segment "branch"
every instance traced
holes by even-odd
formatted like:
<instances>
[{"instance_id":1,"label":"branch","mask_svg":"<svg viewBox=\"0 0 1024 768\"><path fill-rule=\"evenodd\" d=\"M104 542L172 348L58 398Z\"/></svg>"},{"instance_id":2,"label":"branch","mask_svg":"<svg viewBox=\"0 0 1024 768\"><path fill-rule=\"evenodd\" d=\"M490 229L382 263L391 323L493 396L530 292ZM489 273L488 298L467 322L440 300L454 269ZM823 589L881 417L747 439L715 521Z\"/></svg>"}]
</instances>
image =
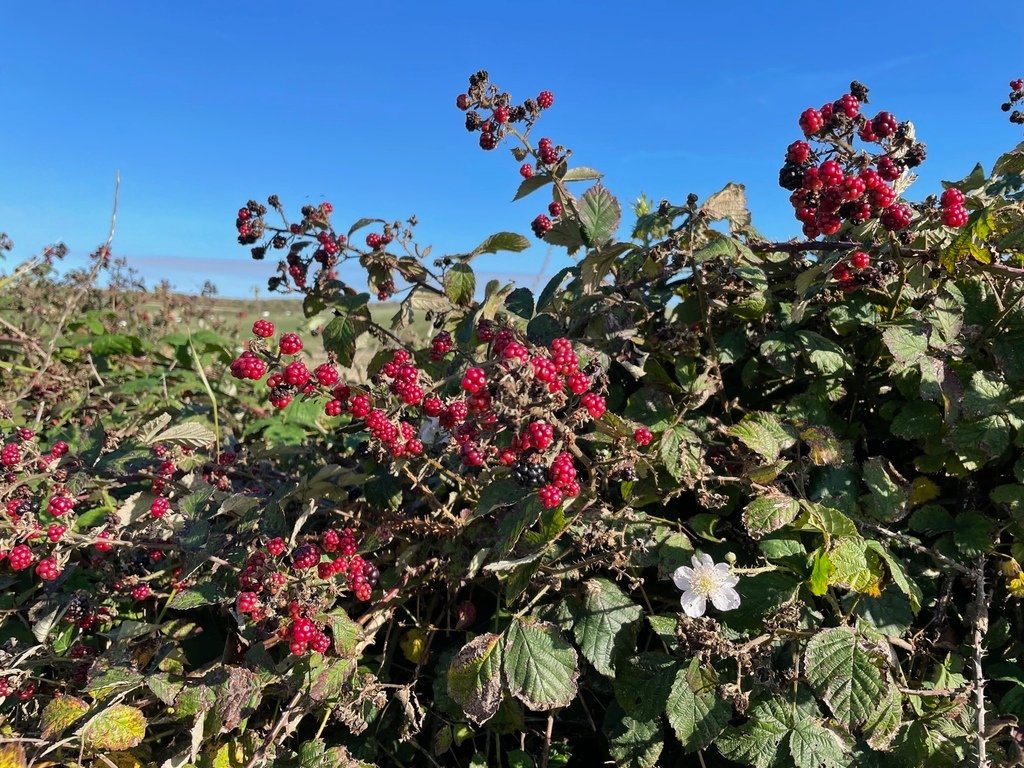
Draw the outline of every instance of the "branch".
<instances>
[{"instance_id":1,"label":"branch","mask_svg":"<svg viewBox=\"0 0 1024 768\"><path fill-rule=\"evenodd\" d=\"M986 725L985 699L984 694L985 682L982 664L984 637L988 628L988 606L985 589L985 558L981 556L973 572L975 580L975 598L971 613L975 697L977 711L976 724L977 768L986 768L990 765L987 758L985 730Z\"/></svg>"}]
</instances>

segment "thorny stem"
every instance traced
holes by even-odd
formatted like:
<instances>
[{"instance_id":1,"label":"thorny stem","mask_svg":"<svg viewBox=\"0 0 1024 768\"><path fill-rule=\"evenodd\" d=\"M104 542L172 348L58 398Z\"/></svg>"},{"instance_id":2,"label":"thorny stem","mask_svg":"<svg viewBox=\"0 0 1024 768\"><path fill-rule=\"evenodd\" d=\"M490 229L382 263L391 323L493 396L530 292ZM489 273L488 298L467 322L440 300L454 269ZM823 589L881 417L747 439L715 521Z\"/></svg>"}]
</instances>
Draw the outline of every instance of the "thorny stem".
<instances>
[{"instance_id":1,"label":"thorny stem","mask_svg":"<svg viewBox=\"0 0 1024 768\"><path fill-rule=\"evenodd\" d=\"M985 556L980 556L973 571L975 582L975 597L971 615L973 655L973 670L976 710L976 732L977 764L978 768L988 768L989 762L987 758L986 743L985 679L982 664L982 659L984 655L983 642L988 629L988 605L985 589Z\"/></svg>"}]
</instances>

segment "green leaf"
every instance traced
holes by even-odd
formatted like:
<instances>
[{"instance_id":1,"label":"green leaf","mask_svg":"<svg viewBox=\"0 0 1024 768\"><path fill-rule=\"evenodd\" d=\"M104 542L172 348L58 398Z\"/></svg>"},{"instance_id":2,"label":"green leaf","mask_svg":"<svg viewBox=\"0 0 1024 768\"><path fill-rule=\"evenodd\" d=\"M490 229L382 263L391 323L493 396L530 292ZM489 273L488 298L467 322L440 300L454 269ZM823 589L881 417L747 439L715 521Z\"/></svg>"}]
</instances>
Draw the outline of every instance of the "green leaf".
<instances>
[{"instance_id":1,"label":"green leaf","mask_svg":"<svg viewBox=\"0 0 1024 768\"><path fill-rule=\"evenodd\" d=\"M568 603L574 620L573 631L577 644L586 659L602 674L614 678L616 664L619 659L633 652L637 630L636 623L642 615L642 609L634 603L612 582L603 578L593 578L582 584L582 598Z\"/></svg>"},{"instance_id":2,"label":"green leaf","mask_svg":"<svg viewBox=\"0 0 1024 768\"><path fill-rule=\"evenodd\" d=\"M730 427L728 431L730 435L739 439L751 450L770 461L778 459L782 451L793 446L796 441L796 435L792 429L783 425L776 415L765 412L754 412L745 417L741 422Z\"/></svg>"},{"instance_id":3,"label":"green leaf","mask_svg":"<svg viewBox=\"0 0 1024 768\"><path fill-rule=\"evenodd\" d=\"M921 610L922 592L919 586L909 578L902 560L895 557L887 547L875 540L867 540L867 547L879 555L885 562L895 585L909 599L912 610L915 614Z\"/></svg>"},{"instance_id":4,"label":"green leaf","mask_svg":"<svg viewBox=\"0 0 1024 768\"><path fill-rule=\"evenodd\" d=\"M501 703L501 673L503 650L503 639L496 634L486 633L475 638L464 646L453 658L447 672L448 692L452 699L460 705L467 716L475 723L482 724L495 715Z\"/></svg>"},{"instance_id":5,"label":"green leaf","mask_svg":"<svg viewBox=\"0 0 1024 768\"><path fill-rule=\"evenodd\" d=\"M362 626L352 620L342 607L323 615L322 618L330 627L334 650L340 657L351 657L354 653L358 642L362 635Z\"/></svg>"},{"instance_id":6,"label":"green leaf","mask_svg":"<svg viewBox=\"0 0 1024 768\"><path fill-rule=\"evenodd\" d=\"M594 180L602 178L602 173L592 168L581 166L569 168L561 178L561 180L567 182Z\"/></svg>"},{"instance_id":7,"label":"green leaf","mask_svg":"<svg viewBox=\"0 0 1024 768\"><path fill-rule=\"evenodd\" d=\"M875 552L869 550L864 540L858 537L839 539L829 551L829 557L832 567L829 577L829 585L841 587L850 590L875 595L880 594L880 583L884 573L881 561Z\"/></svg>"},{"instance_id":8,"label":"green leaf","mask_svg":"<svg viewBox=\"0 0 1024 768\"><path fill-rule=\"evenodd\" d=\"M823 699L839 723L851 733L867 720L886 690L881 671L883 663L878 652L854 630L847 627L839 627L821 631L808 642L804 656L806 678L819 697Z\"/></svg>"},{"instance_id":9,"label":"green leaf","mask_svg":"<svg viewBox=\"0 0 1024 768\"><path fill-rule=\"evenodd\" d=\"M855 524L849 517L838 510L822 505L803 501L801 505L804 512L795 524L800 530L816 530L823 534L827 540L838 538L859 536L859 532Z\"/></svg>"},{"instance_id":10,"label":"green leaf","mask_svg":"<svg viewBox=\"0 0 1024 768\"><path fill-rule=\"evenodd\" d=\"M900 372L916 365L927 355L928 347L928 328L920 323L908 323L900 325L891 326L884 331L882 335L883 342L895 361L892 369L896 372Z\"/></svg>"},{"instance_id":11,"label":"green leaf","mask_svg":"<svg viewBox=\"0 0 1024 768\"><path fill-rule=\"evenodd\" d=\"M790 730L790 703L782 696L773 696L759 702L751 708L751 718L739 728L731 729L716 741L716 745L721 753L728 759L758 768L768 768L775 763L780 742Z\"/></svg>"},{"instance_id":12,"label":"green leaf","mask_svg":"<svg viewBox=\"0 0 1024 768\"><path fill-rule=\"evenodd\" d=\"M601 184L597 183L583 194L579 202L580 218L589 243L593 245L599 245L603 244L612 238L621 220L621 208L616 198Z\"/></svg>"},{"instance_id":13,"label":"green leaf","mask_svg":"<svg viewBox=\"0 0 1024 768\"><path fill-rule=\"evenodd\" d=\"M754 498L745 508L743 514L743 522L751 537L757 539L781 528L793 521L799 513L800 506L797 500L774 488L769 488L765 495Z\"/></svg>"},{"instance_id":14,"label":"green leaf","mask_svg":"<svg viewBox=\"0 0 1024 768\"><path fill-rule=\"evenodd\" d=\"M867 510L876 519L887 522L901 518L905 512L907 497L900 485L891 477L890 472L895 472L894 468L880 457L873 457L864 462L862 473L863 481L870 491L869 495L862 499Z\"/></svg>"},{"instance_id":15,"label":"green leaf","mask_svg":"<svg viewBox=\"0 0 1024 768\"><path fill-rule=\"evenodd\" d=\"M915 400L907 403L903 406L892 421L891 430L894 434L907 440L924 439L939 435L942 429L942 413L935 404L919 400Z\"/></svg>"},{"instance_id":16,"label":"green leaf","mask_svg":"<svg viewBox=\"0 0 1024 768\"><path fill-rule=\"evenodd\" d=\"M715 740L728 723L731 712L729 707L717 695L715 682L701 667L697 659L693 659L688 668L678 671L667 703L666 712L669 723L688 754L706 748Z\"/></svg>"},{"instance_id":17,"label":"green leaf","mask_svg":"<svg viewBox=\"0 0 1024 768\"><path fill-rule=\"evenodd\" d=\"M824 547L819 547L814 554L812 564L812 570L809 582L810 589L813 594L819 596L823 595L827 592L829 581L833 567L828 554Z\"/></svg>"},{"instance_id":18,"label":"green leaf","mask_svg":"<svg viewBox=\"0 0 1024 768\"><path fill-rule=\"evenodd\" d=\"M823 376L833 376L850 368L845 351L836 343L816 333L809 331L798 331L796 336L808 357L812 366Z\"/></svg>"},{"instance_id":19,"label":"green leaf","mask_svg":"<svg viewBox=\"0 0 1024 768\"><path fill-rule=\"evenodd\" d=\"M444 291L453 304L465 307L472 304L476 288L475 276L471 267L467 264L459 263L451 266L444 276Z\"/></svg>"},{"instance_id":20,"label":"green leaf","mask_svg":"<svg viewBox=\"0 0 1024 768\"><path fill-rule=\"evenodd\" d=\"M174 594L168 604L169 608L176 610L190 610L205 605L215 604L224 599L225 594L222 586L212 582L206 582L182 589Z\"/></svg>"},{"instance_id":21,"label":"green leaf","mask_svg":"<svg viewBox=\"0 0 1024 768\"><path fill-rule=\"evenodd\" d=\"M706 200L701 209L710 221L727 220L734 229L742 229L748 227L751 223L751 216L747 206L744 185L731 182L721 190L713 194Z\"/></svg>"},{"instance_id":22,"label":"green leaf","mask_svg":"<svg viewBox=\"0 0 1024 768\"><path fill-rule=\"evenodd\" d=\"M42 738L50 740L62 733L81 717L89 710L89 706L84 700L71 696L57 695L46 704L40 716L40 726Z\"/></svg>"},{"instance_id":23,"label":"green leaf","mask_svg":"<svg viewBox=\"0 0 1024 768\"><path fill-rule=\"evenodd\" d=\"M335 355L340 365L347 367L351 365L355 357L357 341L368 325L363 317L354 313L335 316L324 328L321 333L322 341L325 351Z\"/></svg>"},{"instance_id":24,"label":"green leaf","mask_svg":"<svg viewBox=\"0 0 1024 768\"><path fill-rule=\"evenodd\" d=\"M92 749L121 751L133 748L143 741L147 724L146 718L140 710L134 707L122 704L117 704L101 711L88 722L82 732L83 742Z\"/></svg>"},{"instance_id":25,"label":"green leaf","mask_svg":"<svg viewBox=\"0 0 1024 768\"><path fill-rule=\"evenodd\" d=\"M513 620L507 631L502 667L511 693L530 708L536 710L549 710L567 706L576 697L579 672L576 652L564 638L555 625L526 618Z\"/></svg>"},{"instance_id":26,"label":"green leaf","mask_svg":"<svg viewBox=\"0 0 1024 768\"><path fill-rule=\"evenodd\" d=\"M887 750L898 732L900 728L902 717L902 695L893 683L889 683L883 696L867 719L863 727L863 731L867 738L868 745L873 749L881 751Z\"/></svg>"},{"instance_id":27,"label":"green leaf","mask_svg":"<svg viewBox=\"0 0 1024 768\"><path fill-rule=\"evenodd\" d=\"M151 438L149 444L163 443L180 445L191 448L203 448L212 445L216 439L215 433L205 425L198 422L191 421L177 424L169 427Z\"/></svg>"},{"instance_id":28,"label":"green leaf","mask_svg":"<svg viewBox=\"0 0 1024 768\"><path fill-rule=\"evenodd\" d=\"M655 768L664 746L664 737L661 723L657 718L644 721L636 720L625 713L620 706L613 702L606 712L603 730L608 742L608 750L616 765L622 768Z\"/></svg>"},{"instance_id":29,"label":"green leaf","mask_svg":"<svg viewBox=\"0 0 1024 768\"><path fill-rule=\"evenodd\" d=\"M811 720L797 719L789 736L789 748L796 768L844 768L850 764L845 756L846 746L836 733Z\"/></svg>"},{"instance_id":30,"label":"green leaf","mask_svg":"<svg viewBox=\"0 0 1024 768\"><path fill-rule=\"evenodd\" d=\"M98 357L116 355L136 355L141 354L143 347L141 339L136 336L121 334L104 334L93 339L91 343L91 352Z\"/></svg>"},{"instance_id":31,"label":"green leaf","mask_svg":"<svg viewBox=\"0 0 1024 768\"><path fill-rule=\"evenodd\" d=\"M355 232L371 224L376 223L387 224L383 219L365 217L359 219L353 224L351 226L347 234L347 238L350 239Z\"/></svg>"},{"instance_id":32,"label":"green leaf","mask_svg":"<svg viewBox=\"0 0 1024 768\"><path fill-rule=\"evenodd\" d=\"M624 659L618 666L613 684L616 701L634 720L645 721L657 717L665 710L680 664L678 660L657 652L644 652Z\"/></svg>"},{"instance_id":33,"label":"green leaf","mask_svg":"<svg viewBox=\"0 0 1024 768\"><path fill-rule=\"evenodd\" d=\"M523 180L520 184L514 197L513 201L521 199L548 184L553 182L553 177L549 174L545 173L535 175Z\"/></svg>"},{"instance_id":34,"label":"green leaf","mask_svg":"<svg viewBox=\"0 0 1024 768\"><path fill-rule=\"evenodd\" d=\"M517 288L511 292L505 302L505 307L514 314L526 320L530 320L533 316L534 312L534 300L532 292L526 288Z\"/></svg>"},{"instance_id":35,"label":"green leaf","mask_svg":"<svg viewBox=\"0 0 1024 768\"><path fill-rule=\"evenodd\" d=\"M485 516L498 509L512 506L524 500L528 496L528 491L514 481L503 478L491 482L484 486L480 494L480 498L472 514L473 519Z\"/></svg>"},{"instance_id":36,"label":"green leaf","mask_svg":"<svg viewBox=\"0 0 1024 768\"><path fill-rule=\"evenodd\" d=\"M509 232L500 232L490 236L468 254L470 258L484 253L495 254L501 251L520 252L528 248L530 244L526 237L517 233Z\"/></svg>"},{"instance_id":37,"label":"green leaf","mask_svg":"<svg viewBox=\"0 0 1024 768\"><path fill-rule=\"evenodd\" d=\"M957 515L954 522L953 535L956 546L963 554L969 557L977 557L993 550L996 545L993 539L991 522L986 517L976 511L967 511Z\"/></svg>"}]
</instances>

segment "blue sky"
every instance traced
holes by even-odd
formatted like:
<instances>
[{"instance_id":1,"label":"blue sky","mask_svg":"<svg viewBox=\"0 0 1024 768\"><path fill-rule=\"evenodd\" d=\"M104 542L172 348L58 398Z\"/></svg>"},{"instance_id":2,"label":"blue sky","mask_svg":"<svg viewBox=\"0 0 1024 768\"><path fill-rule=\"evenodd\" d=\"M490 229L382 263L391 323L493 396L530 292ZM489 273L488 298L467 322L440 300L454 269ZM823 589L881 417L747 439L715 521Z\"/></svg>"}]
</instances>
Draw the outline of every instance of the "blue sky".
<instances>
[{"instance_id":1,"label":"blue sky","mask_svg":"<svg viewBox=\"0 0 1024 768\"><path fill-rule=\"evenodd\" d=\"M540 132L573 148L575 162L605 171L605 183L626 204L643 191L654 199L710 194L730 180L746 183L756 225L780 239L799 231L776 177L787 143L799 137L798 112L840 96L854 77L871 86L871 110L888 109L914 122L930 153L910 197L924 197L944 178L961 178L980 160L986 165L1023 138L998 109L1011 78L1024 75L1018 4L1009 2L851 3L535 3L268 3L0 2L0 100L0 228L16 242L16 256L26 256L52 241L64 240L78 260L106 238L115 170L122 178L114 251L139 268L150 283L167 276L179 290L196 291L209 277L224 295L249 295L267 280L271 264L253 262L234 239L233 214L245 200L277 193L289 209L329 199L338 225L363 216L418 217L420 240L439 253L464 251L495 230L529 231L529 223L547 202L537 196L512 204L519 166L505 149L483 153L453 103L470 73L482 67L518 100L547 88L555 92L556 104L541 120ZM477 271L531 286L568 262L562 253L538 244L522 255L481 257Z\"/></svg>"}]
</instances>

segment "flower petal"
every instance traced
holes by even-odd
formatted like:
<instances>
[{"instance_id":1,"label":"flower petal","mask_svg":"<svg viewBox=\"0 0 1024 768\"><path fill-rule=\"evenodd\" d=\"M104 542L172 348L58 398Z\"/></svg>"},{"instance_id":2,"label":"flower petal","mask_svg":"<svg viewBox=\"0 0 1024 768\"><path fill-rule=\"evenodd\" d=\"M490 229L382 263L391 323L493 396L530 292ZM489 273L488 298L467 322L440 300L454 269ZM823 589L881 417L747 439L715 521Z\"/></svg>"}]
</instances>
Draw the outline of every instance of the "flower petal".
<instances>
[{"instance_id":1,"label":"flower petal","mask_svg":"<svg viewBox=\"0 0 1024 768\"><path fill-rule=\"evenodd\" d=\"M714 565L713 557L705 553L698 553L692 556L691 560L695 569L699 569L703 567L710 567Z\"/></svg>"},{"instance_id":2,"label":"flower petal","mask_svg":"<svg viewBox=\"0 0 1024 768\"><path fill-rule=\"evenodd\" d=\"M690 589L695 573L692 568L685 566L680 566L675 571L672 578L677 588L684 591Z\"/></svg>"},{"instance_id":3,"label":"flower petal","mask_svg":"<svg viewBox=\"0 0 1024 768\"><path fill-rule=\"evenodd\" d=\"M713 604L715 608L721 611L726 611L735 609L740 606L740 597L736 590L729 587L723 587L712 592L710 596Z\"/></svg>"},{"instance_id":4,"label":"flower petal","mask_svg":"<svg viewBox=\"0 0 1024 768\"><path fill-rule=\"evenodd\" d=\"M707 601L705 597L695 592L684 592L681 597L681 605L685 613L689 616L695 618L705 614Z\"/></svg>"}]
</instances>

